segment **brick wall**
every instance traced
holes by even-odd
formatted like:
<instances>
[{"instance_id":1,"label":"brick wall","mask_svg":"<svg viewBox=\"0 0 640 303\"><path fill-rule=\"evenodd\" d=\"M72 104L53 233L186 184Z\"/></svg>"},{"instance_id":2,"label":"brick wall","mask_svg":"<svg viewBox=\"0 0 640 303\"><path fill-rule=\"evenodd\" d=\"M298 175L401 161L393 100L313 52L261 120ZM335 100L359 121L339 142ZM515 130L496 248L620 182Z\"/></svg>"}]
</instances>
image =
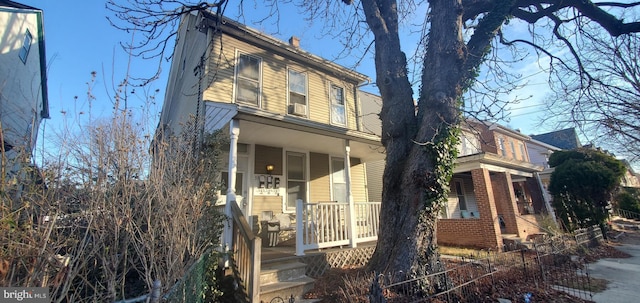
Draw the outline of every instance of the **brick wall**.
<instances>
[{"instance_id":1,"label":"brick wall","mask_svg":"<svg viewBox=\"0 0 640 303\"><path fill-rule=\"evenodd\" d=\"M465 247L494 248L497 244L488 239L484 233L484 228L482 225L481 219L440 219L437 223L437 236L438 244L441 245Z\"/></svg>"}]
</instances>

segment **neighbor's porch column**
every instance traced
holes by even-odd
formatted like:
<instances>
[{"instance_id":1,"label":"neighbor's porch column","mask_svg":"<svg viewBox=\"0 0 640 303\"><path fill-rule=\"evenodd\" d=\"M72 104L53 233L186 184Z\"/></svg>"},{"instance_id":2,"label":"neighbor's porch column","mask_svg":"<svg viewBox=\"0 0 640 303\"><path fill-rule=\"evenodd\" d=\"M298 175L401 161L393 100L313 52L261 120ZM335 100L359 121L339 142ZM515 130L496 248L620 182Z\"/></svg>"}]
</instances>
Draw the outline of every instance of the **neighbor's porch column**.
<instances>
[{"instance_id":1,"label":"neighbor's porch column","mask_svg":"<svg viewBox=\"0 0 640 303\"><path fill-rule=\"evenodd\" d=\"M350 141L345 139L345 169L345 174L347 195L348 207L348 213L347 222L348 229L349 243L350 247L357 247L356 236L356 231L355 208L354 201L352 193L351 173L350 166L351 168L350 159Z\"/></svg>"},{"instance_id":2,"label":"neighbor's porch column","mask_svg":"<svg viewBox=\"0 0 640 303\"><path fill-rule=\"evenodd\" d=\"M232 227L233 221L232 216L231 203L236 203L236 195L235 191L237 166L237 146L239 134L239 123L237 119L232 119L229 124L230 136L229 161L228 168L228 174L226 198L225 215L227 218L227 224L225 224L223 233L224 237L224 251L227 252L232 246L233 236Z\"/></svg>"},{"instance_id":3,"label":"neighbor's porch column","mask_svg":"<svg viewBox=\"0 0 640 303\"><path fill-rule=\"evenodd\" d=\"M477 203L479 213L479 217L485 237L484 241L487 247L501 248L503 244L498 217L491 179L489 172L486 168L479 168L471 171L472 178L475 196Z\"/></svg>"}]
</instances>

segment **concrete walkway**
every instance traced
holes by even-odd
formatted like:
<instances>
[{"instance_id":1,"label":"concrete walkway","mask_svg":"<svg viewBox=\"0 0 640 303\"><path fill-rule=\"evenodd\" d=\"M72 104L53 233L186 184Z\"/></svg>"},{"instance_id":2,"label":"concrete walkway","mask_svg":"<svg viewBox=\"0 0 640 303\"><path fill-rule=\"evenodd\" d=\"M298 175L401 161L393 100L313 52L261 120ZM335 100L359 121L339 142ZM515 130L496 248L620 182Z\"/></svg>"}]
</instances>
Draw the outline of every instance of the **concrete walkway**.
<instances>
[{"instance_id":1,"label":"concrete walkway","mask_svg":"<svg viewBox=\"0 0 640 303\"><path fill-rule=\"evenodd\" d=\"M616 248L633 256L630 258L608 258L599 260L595 263L589 264L588 268L589 274L593 277L608 280L609 282L607 289L602 292L594 294L593 301L600 303L625 303L640 302L640 232L636 230L624 230L625 234L619 238L621 245Z\"/></svg>"}]
</instances>

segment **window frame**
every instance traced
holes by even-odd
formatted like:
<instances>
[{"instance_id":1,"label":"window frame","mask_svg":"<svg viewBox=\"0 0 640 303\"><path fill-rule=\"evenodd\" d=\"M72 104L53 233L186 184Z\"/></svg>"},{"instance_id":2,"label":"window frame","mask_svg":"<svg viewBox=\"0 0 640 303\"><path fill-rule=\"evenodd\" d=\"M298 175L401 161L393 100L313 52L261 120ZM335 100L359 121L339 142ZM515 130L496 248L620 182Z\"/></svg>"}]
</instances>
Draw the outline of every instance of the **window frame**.
<instances>
[{"instance_id":1,"label":"window frame","mask_svg":"<svg viewBox=\"0 0 640 303\"><path fill-rule=\"evenodd\" d=\"M239 103L257 107L260 108L261 106L262 92L262 61L263 61L261 57L242 52L238 50L236 52L235 81L234 86L234 97L233 99L235 103ZM240 75L240 62L243 57L257 60L257 66L258 72L257 79L253 79ZM239 99L240 82L245 81L257 84L257 93L256 91L257 98L256 102Z\"/></svg>"},{"instance_id":2,"label":"window frame","mask_svg":"<svg viewBox=\"0 0 640 303\"><path fill-rule=\"evenodd\" d=\"M286 199L283 199L283 213L294 213L296 210L296 201L289 201L289 192L290 182L300 183L305 185L302 191L303 202L307 200L308 185L308 157L307 153L295 151L285 151L286 175L285 185L286 195ZM290 178L290 165L289 156L301 157L302 161L302 175L303 179ZM288 205L293 202L292 206Z\"/></svg>"},{"instance_id":3,"label":"window frame","mask_svg":"<svg viewBox=\"0 0 640 303\"><path fill-rule=\"evenodd\" d=\"M304 105L306 109L303 116L306 117L308 116L309 94L309 89L308 76L306 72L302 72L290 67L287 68L287 73L286 77L287 81L287 102L289 110L288 111L289 114L294 114L294 108L295 104L302 104L298 102L293 102L292 97L291 99L292 94L303 97L304 101ZM291 83L291 78L292 73L299 75L303 77L304 91L304 95L300 92L291 90L291 86L292 82Z\"/></svg>"},{"instance_id":4,"label":"window frame","mask_svg":"<svg viewBox=\"0 0 640 303\"><path fill-rule=\"evenodd\" d=\"M455 194L458 199L458 202L457 207L460 212L464 211L468 211L469 209L467 202L465 191L464 183L463 179L456 178L452 179L452 180L454 184L454 188ZM464 208L462 208L462 204L464 204ZM457 190L460 189L460 192ZM459 188L458 187L459 184Z\"/></svg>"},{"instance_id":5,"label":"window frame","mask_svg":"<svg viewBox=\"0 0 640 303\"><path fill-rule=\"evenodd\" d=\"M506 156L506 152L505 139L503 137L499 137L498 140L498 148L501 156Z\"/></svg>"},{"instance_id":6,"label":"window frame","mask_svg":"<svg viewBox=\"0 0 640 303\"><path fill-rule=\"evenodd\" d=\"M30 29L26 29L23 39L23 43L18 54L21 60L25 65L29 54L33 39L33 37L29 30Z\"/></svg>"},{"instance_id":7,"label":"window frame","mask_svg":"<svg viewBox=\"0 0 640 303\"><path fill-rule=\"evenodd\" d=\"M519 142L519 146L521 155L522 161L528 161L528 155L526 151L525 146L522 142Z\"/></svg>"},{"instance_id":8,"label":"window frame","mask_svg":"<svg viewBox=\"0 0 640 303\"><path fill-rule=\"evenodd\" d=\"M329 83L329 92L330 116L331 124L336 125L345 126L347 125L346 102L345 89L341 86L334 83ZM341 97L342 95L342 100L338 100L334 98L334 89L338 89L342 92ZM334 108L342 108L342 117L337 117L339 116L334 115ZM342 122L334 120L336 118L342 118ZM341 105L333 101L342 101Z\"/></svg>"}]
</instances>

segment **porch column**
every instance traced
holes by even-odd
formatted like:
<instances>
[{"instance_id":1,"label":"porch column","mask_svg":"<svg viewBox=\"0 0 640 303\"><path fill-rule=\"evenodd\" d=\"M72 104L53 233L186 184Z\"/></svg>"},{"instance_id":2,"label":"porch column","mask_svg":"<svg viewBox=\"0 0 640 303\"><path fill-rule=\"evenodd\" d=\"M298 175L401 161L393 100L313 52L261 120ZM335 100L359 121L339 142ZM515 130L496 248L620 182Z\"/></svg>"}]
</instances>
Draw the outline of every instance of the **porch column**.
<instances>
[{"instance_id":1,"label":"porch column","mask_svg":"<svg viewBox=\"0 0 640 303\"><path fill-rule=\"evenodd\" d=\"M231 207L231 202L235 203L236 199L235 187L236 183L237 161L237 146L239 134L239 122L235 119L230 120L230 138L229 159L228 174L226 198L225 215L227 218L227 224L224 225L223 235L224 251L227 252L232 246L233 237L232 226L233 223Z\"/></svg>"},{"instance_id":2,"label":"porch column","mask_svg":"<svg viewBox=\"0 0 640 303\"><path fill-rule=\"evenodd\" d=\"M503 244L498 217L491 179L489 172L486 168L471 170L473 185L479 213L479 218L485 237L484 241L487 247L501 248Z\"/></svg>"},{"instance_id":3,"label":"porch column","mask_svg":"<svg viewBox=\"0 0 640 303\"><path fill-rule=\"evenodd\" d=\"M496 172L492 179L498 214L502 214L505 225L505 232L511 234L515 234L519 236L522 232L518 223L518 217L520 213L517 204L514 190L512 182L511 174L506 172Z\"/></svg>"},{"instance_id":4,"label":"porch column","mask_svg":"<svg viewBox=\"0 0 640 303\"><path fill-rule=\"evenodd\" d=\"M346 184L348 207L348 213L347 222L349 239L349 243L350 247L357 247L356 236L356 232L355 207L352 192L350 164L350 141L345 139L345 172Z\"/></svg>"}]
</instances>

